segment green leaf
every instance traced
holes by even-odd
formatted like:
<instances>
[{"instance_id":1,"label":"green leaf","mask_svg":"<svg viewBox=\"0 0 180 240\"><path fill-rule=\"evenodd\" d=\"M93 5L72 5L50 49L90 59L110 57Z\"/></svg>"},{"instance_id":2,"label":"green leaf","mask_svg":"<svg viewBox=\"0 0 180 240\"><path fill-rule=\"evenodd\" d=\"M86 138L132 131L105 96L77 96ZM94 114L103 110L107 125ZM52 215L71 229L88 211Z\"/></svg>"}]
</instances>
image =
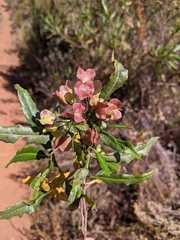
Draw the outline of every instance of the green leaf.
<instances>
[{"instance_id":1,"label":"green leaf","mask_svg":"<svg viewBox=\"0 0 180 240\"><path fill-rule=\"evenodd\" d=\"M40 184L42 183L49 172L49 169L48 169L44 170L44 171L39 173L33 180L30 185L30 186L32 189L39 188Z\"/></svg>"},{"instance_id":2,"label":"green leaf","mask_svg":"<svg viewBox=\"0 0 180 240\"><path fill-rule=\"evenodd\" d=\"M49 169L46 169L43 173L39 173L32 181L30 185L30 187L34 190L33 194L29 197L29 200L34 200L38 198L41 193L41 191L39 191L41 183L42 183L49 172Z\"/></svg>"},{"instance_id":3,"label":"green leaf","mask_svg":"<svg viewBox=\"0 0 180 240\"><path fill-rule=\"evenodd\" d=\"M26 214L30 214L34 213L40 204L42 200L45 196L49 194L50 193L45 193L40 196L39 197L33 204L29 205L23 202L20 202L15 204L11 206L6 208L4 211L0 212L0 219L6 219L8 220L15 216L22 216L25 212Z\"/></svg>"},{"instance_id":4,"label":"green leaf","mask_svg":"<svg viewBox=\"0 0 180 240\"><path fill-rule=\"evenodd\" d=\"M122 139L117 139L117 143L121 146L122 149L126 149L127 147L127 151L130 151L128 152L136 158L139 159L141 159L141 157L139 153L138 153L132 143L128 141L120 140Z\"/></svg>"},{"instance_id":5,"label":"green leaf","mask_svg":"<svg viewBox=\"0 0 180 240\"><path fill-rule=\"evenodd\" d=\"M38 160L43 159L47 157L42 150L36 147L32 146L28 146L24 147L17 151L15 156L13 158L6 166L6 169L10 164L14 163L19 162L26 162L32 160Z\"/></svg>"},{"instance_id":6,"label":"green leaf","mask_svg":"<svg viewBox=\"0 0 180 240\"><path fill-rule=\"evenodd\" d=\"M113 173L117 174L119 172L120 168L120 164L115 162L107 162L108 167Z\"/></svg>"},{"instance_id":7,"label":"green leaf","mask_svg":"<svg viewBox=\"0 0 180 240\"><path fill-rule=\"evenodd\" d=\"M30 126L14 125L16 126L3 127L5 126L0 126L0 141L3 141L7 143L14 143L21 138L27 138L29 141L29 143L46 144L49 140L49 135L41 134L39 132L35 132Z\"/></svg>"},{"instance_id":8,"label":"green leaf","mask_svg":"<svg viewBox=\"0 0 180 240\"><path fill-rule=\"evenodd\" d=\"M16 83L15 88L17 91L19 100L21 104L23 112L27 120L34 125L36 125L36 120L34 119L38 116L37 115L39 112L35 103L32 99L30 95L27 90L23 89L18 83L17 85Z\"/></svg>"},{"instance_id":9,"label":"green leaf","mask_svg":"<svg viewBox=\"0 0 180 240\"><path fill-rule=\"evenodd\" d=\"M110 146L111 148L119 152L122 152L123 150L128 149L129 152L137 158L140 159L141 157L137 152L134 147L133 144L128 141L120 140L122 139L117 139L110 134L106 132L102 131L100 134L100 137L106 145Z\"/></svg>"},{"instance_id":10,"label":"green leaf","mask_svg":"<svg viewBox=\"0 0 180 240\"><path fill-rule=\"evenodd\" d=\"M75 127L82 131L86 131L89 127L89 125L87 124L78 124L74 125L77 126Z\"/></svg>"},{"instance_id":11,"label":"green leaf","mask_svg":"<svg viewBox=\"0 0 180 240\"><path fill-rule=\"evenodd\" d=\"M151 178L155 172L156 173L159 170L155 169L152 171L147 173L141 174L117 174L119 175L113 174L109 176L105 175L99 175L91 176L91 178L95 179L99 179L107 183L114 184L123 184L127 185L139 183Z\"/></svg>"},{"instance_id":12,"label":"green leaf","mask_svg":"<svg viewBox=\"0 0 180 240\"><path fill-rule=\"evenodd\" d=\"M105 160L101 154L95 150L96 156L97 159L99 163L101 168L105 173L105 174L109 176L110 174L110 170L109 170L107 162Z\"/></svg>"},{"instance_id":13,"label":"green leaf","mask_svg":"<svg viewBox=\"0 0 180 240\"><path fill-rule=\"evenodd\" d=\"M114 125L109 125L108 128L115 128L128 129L132 129L129 127L124 125L116 124L112 124Z\"/></svg>"},{"instance_id":14,"label":"green leaf","mask_svg":"<svg viewBox=\"0 0 180 240\"><path fill-rule=\"evenodd\" d=\"M100 138L103 140L104 144L108 145L109 146L113 149L119 152L121 152L122 149L117 142L117 139L108 133L107 132L103 132L101 133L100 134Z\"/></svg>"},{"instance_id":15,"label":"green leaf","mask_svg":"<svg viewBox=\"0 0 180 240\"><path fill-rule=\"evenodd\" d=\"M51 154L49 161L49 171L52 172L53 171L53 167L54 165L52 156Z\"/></svg>"},{"instance_id":16,"label":"green leaf","mask_svg":"<svg viewBox=\"0 0 180 240\"><path fill-rule=\"evenodd\" d=\"M114 64L115 70L113 74L111 76L109 80L104 86L100 95L100 98L102 98L106 101L108 100L112 93L121 87L127 79L128 77L128 70L125 69L121 63L120 63L116 60L114 60Z\"/></svg>"},{"instance_id":17,"label":"green leaf","mask_svg":"<svg viewBox=\"0 0 180 240\"><path fill-rule=\"evenodd\" d=\"M82 180L85 179L89 172L89 171L86 167L86 166L83 168L81 168L76 171L74 175L74 178L70 184L72 185L72 186L69 193L68 201L68 205L70 205L76 200L81 197L82 192L81 188Z\"/></svg>"},{"instance_id":18,"label":"green leaf","mask_svg":"<svg viewBox=\"0 0 180 240\"><path fill-rule=\"evenodd\" d=\"M119 154L120 156L120 161L128 163L135 159L141 159L142 156L147 156L149 151L152 146L157 140L159 138L155 137L150 140L145 144L141 145L139 145L135 147L131 142L119 139L117 139L110 134L104 131L103 130L100 134L100 138L103 140L104 144L108 145L109 146L117 152L103 155L107 162L108 161L118 162L119 160Z\"/></svg>"},{"instance_id":19,"label":"green leaf","mask_svg":"<svg viewBox=\"0 0 180 240\"><path fill-rule=\"evenodd\" d=\"M107 162L118 162L116 163L120 162L121 158L121 156L119 152L112 152L114 153L104 154L103 156Z\"/></svg>"},{"instance_id":20,"label":"green leaf","mask_svg":"<svg viewBox=\"0 0 180 240\"><path fill-rule=\"evenodd\" d=\"M91 206L92 210L98 211L95 201L93 199L86 195L83 195L84 199L85 198L87 203Z\"/></svg>"},{"instance_id":21,"label":"green leaf","mask_svg":"<svg viewBox=\"0 0 180 240\"><path fill-rule=\"evenodd\" d=\"M76 171L74 175L74 180L78 180L78 182L82 180L88 175L89 171L86 167L82 168L81 168Z\"/></svg>"},{"instance_id":22,"label":"green leaf","mask_svg":"<svg viewBox=\"0 0 180 240\"><path fill-rule=\"evenodd\" d=\"M77 184L74 186L72 186L68 199L68 205L70 205L77 199L81 197L82 192L81 188L81 184L79 184L81 183Z\"/></svg>"},{"instance_id":23,"label":"green leaf","mask_svg":"<svg viewBox=\"0 0 180 240\"><path fill-rule=\"evenodd\" d=\"M38 190L40 189L35 189L32 195L27 198L32 201L38 199L39 197L40 195L41 197L42 191Z\"/></svg>"},{"instance_id":24,"label":"green leaf","mask_svg":"<svg viewBox=\"0 0 180 240\"><path fill-rule=\"evenodd\" d=\"M141 157L146 156L147 156L152 146L156 143L159 138L158 137L154 137L150 139L146 144L142 144L135 146L135 149L136 151ZM136 157L129 152L129 150L125 150L125 151L121 153L121 158L120 156L121 162L129 163L136 158Z\"/></svg>"},{"instance_id":25,"label":"green leaf","mask_svg":"<svg viewBox=\"0 0 180 240\"><path fill-rule=\"evenodd\" d=\"M99 170L96 174L96 175L101 176L99 175L104 175L104 171L103 170Z\"/></svg>"}]
</instances>

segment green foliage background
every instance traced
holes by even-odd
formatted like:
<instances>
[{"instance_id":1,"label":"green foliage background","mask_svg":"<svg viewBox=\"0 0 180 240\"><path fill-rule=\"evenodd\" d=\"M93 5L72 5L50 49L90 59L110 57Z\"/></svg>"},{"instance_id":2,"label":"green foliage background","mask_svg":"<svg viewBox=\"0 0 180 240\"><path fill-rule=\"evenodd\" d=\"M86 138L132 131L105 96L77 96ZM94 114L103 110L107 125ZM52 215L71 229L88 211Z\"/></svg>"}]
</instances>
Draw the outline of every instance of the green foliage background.
<instances>
[{"instance_id":1,"label":"green foliage background","mask_svg":"<svg viewBox=\"0 0 180 240\"><path fill-rule=\"evenodd\" d=\"M148 81L148 86L158 81L172 81L177 72L178 66L180 45L179 40L179 30L180 26L179 13L179 5L177 0L153 1L142 0L130 1L125 0L111 1L103 0L99 1L95 0L89 1L40 0L18 0L14 1L8 0L13 13L13 20L15 29L19 32L19 35L17 44L20 51L21 59L25 63L27 68L33 69L35 76L38 77L43 92L51 87L52 88L59 87L59 79L71 79L76 70L79 65L84 68L95 67L98 73L100 79L106 80L112 69L109 64L112 52L114 49L116 59L122 63L129 71L129 87L135 87L137 91ZM133 97L139 99L138 94Z\"/></svg>"},{"instance_id":2,"label":"green foliage background","mask_svg":"<svg viewBox=\"0 0 180 240\"><path fill-rule=\"evenodd\" d=\"M48 107L51 106L51 93L61 85L67 79L75 79L76 70L80 66L85 69L90 68L95 68L97 73L97 79L106 82L113 71L113 65L110 64L112 52L115 51L115 57L128 71L128 80L121 91L117 91L113 96L120 98L123 102L125 111L128 112L133 108L136 116L127 119L130 125L135 122L134 118L139 114L138 125L144 127L156 135L164 134L165 130L171 128L179 123L180 117L177 112L179 102L178 97L180 91L177 87L179 83L180 35L180 20L179 16L180 8L179 0L167 0L163 1L153 0L149 2L148 0L139 0L131 1L125 0L111 1L103 0L99 1L95 0L90 1L38 0L7 0L12 14L12 18L17 38L17 47L23 68L26 72L24 76L26 84L29 84L37 98L37 102ZM148 117L149 125L144 122L145 114L151 117ZM145 109L147 113L139 113L141 109ZM168 107L173 104L173 108Z\"/></svg>"}]
</instances>

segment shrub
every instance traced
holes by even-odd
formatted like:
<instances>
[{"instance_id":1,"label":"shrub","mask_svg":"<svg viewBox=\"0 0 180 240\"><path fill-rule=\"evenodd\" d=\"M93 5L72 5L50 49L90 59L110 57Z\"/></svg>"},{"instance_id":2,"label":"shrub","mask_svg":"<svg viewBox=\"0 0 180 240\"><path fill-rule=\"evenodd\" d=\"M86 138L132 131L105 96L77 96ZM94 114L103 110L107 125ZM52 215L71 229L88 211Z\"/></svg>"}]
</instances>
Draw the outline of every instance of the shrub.
<instances>
[{"instance_id":1,"label":"shrub","mask_svg":"<svg viewBox=\"0 0 180 240\"><path fill-rule=\"evenodd\" d=\"M29 203L20 202L13 205L0 212L0 219L9 219L15 216L22 216L23 213L30 214L35 212L43 199L49 195L59 200L66 201L72 211L80 206L82 227L83 239L87 240L87 228L88 216L87 203L93 210L97 210L96 204L89 194L87 190L93 183L123 184L127 185L140 183L151 178L157 169L141 174L131 174L123 173L121 166L122 163L129 164L135 159L140 159L148 154L149 150L158 138L152 138L145 144L140 144L135 146L130 142L115 137L108 132L108 128L127 129L128 127L124 125L112 123L122 118L121 107L122 109L122 102L115 98L109 99L112 93L122 86L127 79L128 75L128 71L116 60L112 58L115 68L114 72L107 83L103 87L100 80L94 80L96 73L94 69L88 69L85 71L79 67L76 74L78 81L74 82L67 80L65 85L61 85L60 88L53 93L53 98L58 104L53 111L46 109L39 111L35 103L30 96L28 92L17 84L15 87L18 93L18 97L24 114L28 122L28 125L0 126L0 141L14 143L21 138L27 138L29 143L40 144L40 148L30 145L19 149L16 154L6 166L7 167L12 163L32 161L33 160L41 161L48 160L48 165L34 177L28 175L22 182L29 183L33 193L28 197ZM72 160L67 172L62 170L61 165L61 159L56 155L55 151L66 152L72 151ZM97 161L98 169L94 172L92 167L92 163ZM105 150L102 149L101 145L106 145ZM59 174L54 174L56 170ZM107 151L110 147L111 152ZM63 105L66 108L62 110Z\"/></svg>"},{"instance_id":2,"label":"shrub","mask_svg":"<svg viewBox=\"0 0 180 240\"><path fill-rule=\"evenodd\" d=\"M132 91L134 96L131 100L136 103L147 104L149 99L141 93L145 91L149 92L156 82L167 82L176 81L179 57L179 33L178 2L169 0L164 3L154 0L150 2L146 1L137 0L133 2L125 0L111 1L104 0L98 1L62 1L55 0L51 1L33 0L17 0L16 2L8 0L13 11L14 21L16 29L21 28L18 43L22 60L30 67L32 73L32 65L40 81L33 82L42 92L46 92L47 88L55 89L59 83L58 79L66 79L74 77L73 74L77 68L77 62L83 67L90 67L97 66L95 70L104 69L98 77L105 80L108 78L112 69L107 62L111 55L113 50L115 50L117 60L121 61L125 67L128 67L130 80L127 87L124 91Z\"/></svg>"}]
</instances>

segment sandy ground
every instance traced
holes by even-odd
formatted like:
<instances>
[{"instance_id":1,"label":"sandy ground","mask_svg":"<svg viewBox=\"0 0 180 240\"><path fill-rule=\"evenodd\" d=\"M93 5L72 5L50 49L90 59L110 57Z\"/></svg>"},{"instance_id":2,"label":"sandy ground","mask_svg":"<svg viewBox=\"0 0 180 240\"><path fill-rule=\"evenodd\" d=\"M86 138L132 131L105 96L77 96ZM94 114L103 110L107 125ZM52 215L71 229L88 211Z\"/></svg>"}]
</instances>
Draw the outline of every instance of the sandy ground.
<instances>
[{"instance_id":1,"label":"sandy ground","mask_svg":"<svg viewBox=\"0 0 180 240\"><path fill-rule=\"evenodd\" d=\"M25 119L23 115L15 92L10 91L14 83L10 83L5 79L3 77L4 73L7 73L9 68L18 66L19 60L16 54L10 53L10 50L14 49L13 42L13 38L11 34L11 23L9 19L9 13L6 9L6 4L4 0L0 0L0 11L2 14L2 19L0 22L0 88L0 125L7 126L14 125L14 121L17 122L25 122ZM17 174L22 171L22 168L26 166L20 163L11 165L6 170L5 166L11 159L15 154L17 150L23 146L26 143L22 141L19 141L15 144L9 144L0 142L0 204L0 211L4 210L7 207L15 203L24 201L27 195L27 191L26 186L22 185L18 180L14 180L11 176L13 174ZM26 240L27 238L19 232L16 228L30 228L30 221L29 216L25 215L22 217L14 217L11 221L5 220L0 220L0 240Z\"/></svg>"}]
</instances>

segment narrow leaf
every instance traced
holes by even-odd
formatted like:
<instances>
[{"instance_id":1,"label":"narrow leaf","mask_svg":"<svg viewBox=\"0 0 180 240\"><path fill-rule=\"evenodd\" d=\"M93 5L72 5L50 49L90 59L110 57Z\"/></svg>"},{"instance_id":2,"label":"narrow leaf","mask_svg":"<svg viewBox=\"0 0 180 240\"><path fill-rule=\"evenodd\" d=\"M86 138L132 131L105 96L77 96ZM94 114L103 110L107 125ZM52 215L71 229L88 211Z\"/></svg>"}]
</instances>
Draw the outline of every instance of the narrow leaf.
<instances>
[{"instance_id":1,"label":"narrow leaf","mask_svg":"<svg viewBox=\"0 0 180 240\"><path fill-rule=\"evenodd\" d=\"M154 137L150 139L146 144L142 144L135 146L135 148L138 153L141 157L146 156L147 156L152 146L156 143L159 138L158 137ZM120 156L121 162L129 163L136 158L136 157L129 152L130 151L125 150L125 151L121 153L121 158Z\"/></svg>"},{"instance_id":2,"label":"narrow leaf","mask_svg":"<svg viewBox=\"0 0 180 240\"><path fill-rule=\"evenodd\" d=\"M108 128L115 128L128 129L132 129L129 127L124 125L116 124L112 124L114 125L109 125Z\"/></svg>"},{"instance_id":3,"label":"narrow leaf","mask_svg":"<svg viewBox=\"0 0 180 240\"><path fill-rule=\"evenodd\" d=\"M86 177L88 175L89 171L86 167L82 168L81 168L76 171L74 175L74 180L78 179L76 180L80 181Z\"/></svg>"},{"instance_id":4,"label":"narrow leaf","mask_svg":"<svg viewBox=\"0 0 180 240\"><path fill-rule=\"evenodd\" d=\"M95 202L93 199L86 195L83 195L83 196L86 200L87 203L91 206L92 210L98 211L96 210L98 210Z\"/></svg>"},{"instance_id":5,"label":"narrow leaf","mask_svg":"<svg viewBox=\"0 0 180 240\"><path fill-rule=\"evenodd\" d=\"M46 144L49 140L49 135L41 134L39 132L35 132L30 126L14 125L16 126L5 127L7 126L0 126L0 141L3 141L7 143L14 143L21 138L26 138L28 139L29 143Z\"/></svg>"},{"instance_id":6,"label":"narrow leaf","mask_svg":"<svg viewBox=\"0 0 180 240\"><path fill-rule=\"evenodd\" d=\"M42 183L49 172L49 169L46 169L43 173L39 173L32 181L30 185L30 187L34 190L33 194L29 197L29 200L36 200L39 196L41 194L40 187L41 183Z\"/></svg>"},{"instance_id":7,"label":"narrow leaf","mask_svg":"<svg viewBox=\"0 0 180 240\"><path fill-rule=\"evenodd\" d=\"M27 90L23 89L18 83L17 85L16 83L15 88L17 91L19 100L21 104L23 112L27 120L34 125L36 125L35 120L36 117L39 112L35 103L32 99L30 95Z\"/></svg>"},{"instance_id":8,"label":"narrow leaf","mask_svg":"<svg viewBox=\"0 0 180 240\"><path fill-rule=\"evenodd\" d=\"M89 171L86 166L83 168L81 168L77 170L74 174L74 178L71 185L72 185L72 186L69 193L68 201L68 205L70 205L74 202L79 198L81 197L82 192L81 188L82 180L88 175Z\"/></svg>"},{"instance_id":9,"label":"narrow leaf","mask_svg":"<svg viewBox=\"0 0 180 240\"><path fill-rule=\"evenodd\" d=\"M41 196L42 192L42 190L41 192L38 188L36 189L35 189L32 195L27 198L32 201L33 201L37 199Z\"/></svg>"},{"instance_id":10,"label":"narrow leaf","mask_svg":"<svg viewBox=\"0 0 180 240\"><path fill-rule=\"evenodd\" d=\"M74 125L77 126L75 127L82 131L86 131L89 127L89 125L87 124L78 124Z\"/></svg>"},{"instance_id":11,"label":"narrow leaf","mask_svg":"<svg viewBox=\"0 0 180 240\"><path fill-rule=\"evenodd\" d=\"M119 172L120 168L120 164L115 162L107 162L108 167L113 173L117 174Z\"/></svg>"},{"instance_id":12,"label":"narrow leaf","mask_svg":"<svg viewBox=\"0 0 180 240\"><path fill-rule=\"evenodd\" d=\"M73 186L71 189L68 199L68 205L70 205L77 199L81 197L82 192L81 188L81 184L76 184L78 185Z\"/></svg>"},{"instance_id":13,"label":"narrow leaf","mask_svg":"<svg viewBox=\"0 0 180 240\"><path fill-rule=\"evenodd\" d=\"M81 197L82 192L81 188L82 180L86 178L89 172L88 168L87 167L86 165L84 168L81 168L77 170L74 174L74 178L71 183L72 186L69 193L68 201L68 205L70 205L76 201L77 199ZM67 193L68 195L68 190Z\"/></svg>"},{"instance_id":14,"label":"narrow leaf","mask_svg":"<svg viewBox=\"0 0 180 240\"><path fill-rule=\"evenodd\" d=\"M127 79L128 77L128 70L125 69L121 63L120 63L116 60L114 60L114 64L115 70L113 74L111 76L109 80L104 86L100 95L100 98L102 98L106 101L108 100L112 93L121 87Z\"/></svg>"},{"instance_id":15,"label":"narrow leaf","mask_svg":"<svg viewBox=\"0 0 180 240\"><path fill-rule=\"evenodd\" d=\"M42 150L36 147L32 146L27 146L25 147L24 147L17 151L15 156L13 158L6 166L6 169L11 163L22 162L26 162L32 160L38 160L43 159L47 157Z\"/></svg>"},{"instance_id":16,"label":"narrow leaf","mask_svg":"<svg viewBox=\"0 0 180 240\"><path fill-rule=\"evenodd\" d=\"M53 170L54 163L53 162L52 155L49 160L49 171L52 172Z\"/></svg>"},{"instance_id":17,"label":"narrow leaf","mask_svg":"<svg viewBox=\"0 0 180 240\"><path fill-rule=\"evenodd\" d=\"M105 173L105 174L109 176L110 175L110 171L108 167L108 165L104 158L103 157L99 152L95 151L96 155L96 157L99 163L101 168Z\"/></svg>"},{"instance_id":18,"label":"narrow leaf","mask_svg":"<svg viewBox=\"0 0 180 240\"><path fill-rule=\"evenodd\" d=\"M49 169L47 169L43 172L40 172L33 180L30 185L31 188L34 189L40 186L41 182L42 183L49 172Z\"/></svg>"},{"instance_id":19,"label":"narrow leaf","mask_svg":"<svg viewBox=\"0 0 180 240\"><path fill-rule=\"evenodd\" d=\"M94 179L99 179L107 183L114 184L123 184L127 185L139 183L151 178L155 172L156 173L159 170L155 169L152 171L147 173L141 174L118 174L120 175L113 174L109 176L105 175L97 175L90 177Z\"/></svg>"},{"instance_id":20,"label":"narrow leaf","mask_svg":"<svg viewBox=\"0 0 180 240\"><path fill-rule=\"evenodd\" d=\"M142 144L138 145L135 147L137 152L142 156L147 156L152 146L156 143L159 138L160 137L154 137L150 139L146 144Z\"/></svg>"},{"instance_id":21,"label":"narrow leaf","mask_svg":"<svg viewBox=\"0 0 180 240\"><path fill-rule=\"evenodd\" d=\"M27 203L21 202L17 203L9 207L7 207L4 211L0 212L0 219L8 219L6 220L10 219L15 216L22 216L25 212L26 214L30 214L34 213L40 204L42 200L45 196L49 194L50 193L45 193L43 194L36 200L34 204L30 205L26 204Z\"/></svg>"},{"instance_id":22,"label":"narrow leaf","mask_svg":"<svg viewBox=\"0 0 180 240\"><path fill-rule=\"evenodd\" d=\"M106 132L102 132L101 134L100 132L100 138L103 140L104 144L108 145L109 146L113 149L119 152L121 152L122 149L117 142L116 138L111 135L110 134Z\"/></svg>"},{"instance_id":23,"label":"narrow leaf","mask_svg":"<svg viewBox=\"0 0 180 240\"><path fill-rule=\"evenodd\" d=\"M122 149L126 149L127 147L127 151L129 151L131 155L133 155L135 158L140 159L141 159L141 156L140 155L136 150L132 143L128 141L120 140L122 139L117 139L117 143L120 145Z\"/></svg>"},{"instance_id":24,"label":"narrow leaf","mask_svg":"<svg viewBox=\"0 0 180 240\"><path fill-rule=\"evenodd\" d=\"M112 152L114 153L104 154L103 156L107 162L118 162L116 163L120 162L121 158L121 156L119 152Z\"/></svg>"}]
</instances>

